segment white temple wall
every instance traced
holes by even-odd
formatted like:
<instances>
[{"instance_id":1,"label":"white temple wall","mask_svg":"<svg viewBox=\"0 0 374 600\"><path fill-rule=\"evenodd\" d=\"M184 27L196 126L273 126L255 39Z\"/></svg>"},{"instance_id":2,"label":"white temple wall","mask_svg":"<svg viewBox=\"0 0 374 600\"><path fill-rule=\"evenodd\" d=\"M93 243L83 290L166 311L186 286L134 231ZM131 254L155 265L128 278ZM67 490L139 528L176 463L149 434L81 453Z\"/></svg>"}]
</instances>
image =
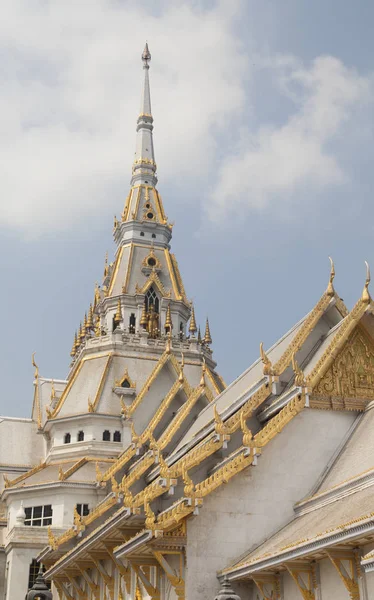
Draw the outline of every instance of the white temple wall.
<instances>
[{"instance_id":1,"label":"white temple wall","mask_svg":"<svg viewBox=\"0 0 374 600\"><path fill-rule=\"evenodd\" d=\"M29 419L19 419L7 417L0 417L0 463L12 465L29 465L37 463L44 455L44 449L42 436L37 434L37 425Z\"/></svg>"},{"instance_id":2,"label":"white temple wall","mask_svg":"<svg viewBox=\"0 0 374 600\"><path fill-rule=\"evenodd\" d=\"M367 596L368 600L370 600L374 598L374 571L366 573L365 574L364 576L366 585L367 592Z\"/></svg>"},{"instance_id":3,"label":"white temple wall","mask_svg":"<svg viewBox=\"0 0 374 600\"><path fill-rule=\"evenodd\" d=\"M296 583L288 572L284 572L282 579L283 591L283 596L284 600L301 600L302 596L296 584ZM330 600L335 599L334 595L331 599L328 595L325 600Z\"/></svg>"},{"instance_id":4,"label":"white temple wall","mask_svg":"<svg viewBox=\"0 0 374 600\"><path fill-rule=\"evenodd\" d=\"M186 585L186 600L212 598L220 587L215 573L250 549L255 547L294 517L293 505L310 492L356 417L354 413L332 412L305 409L296 417L265 447L256 467L250 467L206 498L198 518L188 520L187 525L188 531Z\"/></svg>"},{"instance_id":5,"label":"white temple wall","mask_svg":"<svg viewBox=\"0 0 374 600\"><path fill-rule=\"evenodd\" d=\"M3 599L5 594L4 583L5 585L5 577L6 561L6 557L5 553L3 549L0 549L0 598Z\"/></svg>"}]
</instances>

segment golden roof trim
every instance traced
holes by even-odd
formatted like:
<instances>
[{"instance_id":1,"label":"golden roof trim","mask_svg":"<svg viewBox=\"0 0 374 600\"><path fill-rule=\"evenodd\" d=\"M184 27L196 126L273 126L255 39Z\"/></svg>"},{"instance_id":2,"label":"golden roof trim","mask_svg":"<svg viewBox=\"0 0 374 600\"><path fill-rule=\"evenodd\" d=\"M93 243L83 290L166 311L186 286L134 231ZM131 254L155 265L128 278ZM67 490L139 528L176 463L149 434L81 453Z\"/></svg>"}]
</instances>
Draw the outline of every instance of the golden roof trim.
<instances>
[{"instance_id":1,"label":"golden roof trim","mask_svg":"<svg viewBox=\"0 0 374 600\"><path fill-rule=\"evenodd\" d=\"M93 404L93 408L95 412L97 409L105 383L108 374L113 358L113 353L111 353L108 357L103 371L95 397Z\"/></svg>"},{"instance_id":2,"label":"golden roof trim","mask_svg":"<svg viewBox=\"0 0 374 600\"><path fill-rule=\"evenodd\" d=\"M175 297L178 300L183 300L182 296L179 291L178 288L176 277L173 267L171 256L169 250L165 247L164 252L168 269Z\"/></svg>"},{"instance_id":3,"label":"golden roof trim","mask_svg":"<svg viewBox=\"0 0 374 600\"><path fill-rule=\"evenodd\" d=\"M110 296L113 290L114 284L117 276L121 261L124 247L122 246L121 245L116 254L114 268L112 269L110 281L109 283L107 295Z\"/></svg>"},{"instance_id":4,"label":"golden roof trim","mask_svg":"<svg viewBox=\"0 0 374 600\"><path fill-rule=\"evenodd\" d=\"M177 260L175 254L170 253L170 256L179 289L181 299L187 304L188 304L188 302L183 282L180 272Z\"/></svg>"}]
</instances>

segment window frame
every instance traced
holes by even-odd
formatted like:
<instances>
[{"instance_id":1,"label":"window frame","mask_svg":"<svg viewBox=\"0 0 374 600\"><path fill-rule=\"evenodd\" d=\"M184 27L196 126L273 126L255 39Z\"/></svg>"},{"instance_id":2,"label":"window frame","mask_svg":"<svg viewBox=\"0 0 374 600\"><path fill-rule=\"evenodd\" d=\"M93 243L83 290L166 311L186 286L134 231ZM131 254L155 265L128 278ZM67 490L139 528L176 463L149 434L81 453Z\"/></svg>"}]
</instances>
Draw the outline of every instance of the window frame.
<instances>
[{"instance_id":1,"label":"window frame","mask_svg":"<svg viewBox=\"0 0 374 600\"><path fill-rule=\"evenodd\" d=\"M40 505L28 507L24 508L26 516L25 518L24 525L27 526L47 527L52 525L53 515L53 507L51 503L47 505ZM30 516L27 515L30 514Z\"/></svg>"}]
</instances>

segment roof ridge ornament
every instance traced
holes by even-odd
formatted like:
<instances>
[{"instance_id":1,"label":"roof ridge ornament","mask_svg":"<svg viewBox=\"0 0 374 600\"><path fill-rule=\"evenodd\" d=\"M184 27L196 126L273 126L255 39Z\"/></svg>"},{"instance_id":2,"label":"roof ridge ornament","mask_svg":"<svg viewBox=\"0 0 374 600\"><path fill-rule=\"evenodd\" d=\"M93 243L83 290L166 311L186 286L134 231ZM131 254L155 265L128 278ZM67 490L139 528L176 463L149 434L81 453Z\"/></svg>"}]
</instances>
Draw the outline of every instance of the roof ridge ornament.
<instances>
[{"instance_id":1,"label":"roof ridge ornament","mask_svg":"<svg viewBox=\"0 0 374 600\"><path fill-rule=\"evenodd\" d=\"M263 342L261 342L260 345L260 353L261 359L263 363L263 374L268 376L273 374L273 370L272 363L265 351L263 347Z\"/></svg>"},{"instance_id":2,"label":"roof ridge ornament","mask_svg":"<svg viewBox=\"0 0 374 600\"><path fill-rule=\"evenodd\" d=\"M368 303L371 301L371 297L369 291L369 285L371 280L370 269L369 265L367 261L365 261L366 269L366 279L364 288L362 294L362 298L361 298L363 302Z\"/></svg>"},{"instance_id":3,"label":"roof ridge ornament","mask_svg":"<svg viewBox=\"0 0 374 600\"><path fill-rule=\"evenodd\" d=\"M335 268L333 259L330 256L329 258L331 266L330 271L330 276L328 286L326 291L327 295L332 296L334 296L335 292L334 288L333 283L335 276Z\"/></svg>"},{"instance_id":4,"label":"roof ridge ornament","mask_svg":"<svg viewBox=\"0 0 374 600\"><path fill-rule=\"evenodd\" d=\"M146 42L142 55L142 57L141 57L143 62L144 68L149 68L149 63L151 60L151 54L149 50L148 43Z\"/></svg>"}]
</instances>

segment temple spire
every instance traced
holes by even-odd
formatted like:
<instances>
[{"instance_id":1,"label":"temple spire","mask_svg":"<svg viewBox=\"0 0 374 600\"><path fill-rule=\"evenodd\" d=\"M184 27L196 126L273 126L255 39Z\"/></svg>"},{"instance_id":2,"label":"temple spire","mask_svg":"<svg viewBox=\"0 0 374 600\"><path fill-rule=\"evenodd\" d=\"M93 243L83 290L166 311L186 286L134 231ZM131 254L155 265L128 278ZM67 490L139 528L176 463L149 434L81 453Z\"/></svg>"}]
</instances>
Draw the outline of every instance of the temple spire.
<instances>
[{"instance_id":1,"label":"temple spire","mask_svg":"<svg viewBox=\"0 0 374 600\"><path fill-rule=\"evenodd\" d=\"M152 134L153 128L153 119L151 111L150 85L149 82L149 72L151 56L147 42L142 55L144 78L141 100L140 113L137 122L137 135L135 156L131 184L140 183L146 183L154 186L157 184L156 171L156 167L153 144L153 138Z\"/></svg>"}]
</instances>

